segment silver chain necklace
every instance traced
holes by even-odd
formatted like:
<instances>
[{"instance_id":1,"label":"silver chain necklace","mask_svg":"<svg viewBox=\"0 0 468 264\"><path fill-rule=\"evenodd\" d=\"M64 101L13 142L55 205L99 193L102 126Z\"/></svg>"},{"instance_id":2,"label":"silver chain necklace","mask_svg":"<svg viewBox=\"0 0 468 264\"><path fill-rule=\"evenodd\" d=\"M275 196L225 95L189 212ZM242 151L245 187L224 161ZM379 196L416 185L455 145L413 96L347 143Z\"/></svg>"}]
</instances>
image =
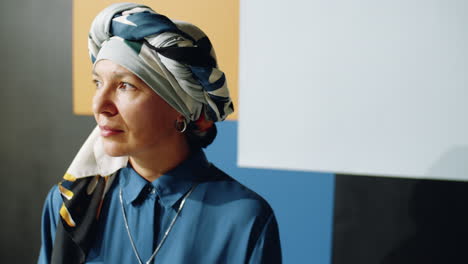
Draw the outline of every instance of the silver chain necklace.
<instances>
[{"instance_id":1,"label":"silver chain necklace","mask_svg":"<svg viewBox=\"0 0 468 264\"><path fill-rule=\"evenodd\" d=\"M144 263L149 264L151 264L150 263L156 255L164 242L166 239L181 211L184 205L186 200L190 195L193 191L197 185L194 185L185 195L182 200L177 211L168 228L165 232L163 237L159 244L157 246L150 258ZM143 264L143 262L136 248L132 235L131 235L127 219L126 213L123 202L122 193L122 189L120 186L119 194L119 198L126 230L132 246L134 252L139 263L139 264Z\"/></svg>"}]
</instances>

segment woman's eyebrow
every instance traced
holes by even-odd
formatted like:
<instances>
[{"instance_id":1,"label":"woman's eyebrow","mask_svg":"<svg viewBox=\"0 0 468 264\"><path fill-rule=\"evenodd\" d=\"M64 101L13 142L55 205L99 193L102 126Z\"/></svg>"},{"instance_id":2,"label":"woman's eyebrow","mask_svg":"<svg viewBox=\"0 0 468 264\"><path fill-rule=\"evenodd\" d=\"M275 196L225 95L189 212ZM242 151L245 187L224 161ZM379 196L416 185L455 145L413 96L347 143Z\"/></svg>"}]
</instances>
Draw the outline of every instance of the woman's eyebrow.
<instances>
[{"instance_id":1,"label":"woman's eyebrow","mask_svg":"<svg viewBox=\"0 0 468 264\"><path fill-rule=\"evenodd\" d=\"M133 75L132 73L122 72L117 72L113 74L112 73L112 78L119 78L128 77L132 77ZM100 75L93 69L92 71L92 75L94 75L98 77L100 77Z\"/></svg>"},{"instance_id":2,"label":"woman's eyebrow","mask_svg":"<svg viewBox=\"0 0 468 264\"><path fill-rule=\"evenodd\" d=\"M114 72L116 73L112 74L112 77L115 78L119 78L121 79L125 77L131 77L135 76L131 73L125 72Z\"/></svg>"}]
</instances>

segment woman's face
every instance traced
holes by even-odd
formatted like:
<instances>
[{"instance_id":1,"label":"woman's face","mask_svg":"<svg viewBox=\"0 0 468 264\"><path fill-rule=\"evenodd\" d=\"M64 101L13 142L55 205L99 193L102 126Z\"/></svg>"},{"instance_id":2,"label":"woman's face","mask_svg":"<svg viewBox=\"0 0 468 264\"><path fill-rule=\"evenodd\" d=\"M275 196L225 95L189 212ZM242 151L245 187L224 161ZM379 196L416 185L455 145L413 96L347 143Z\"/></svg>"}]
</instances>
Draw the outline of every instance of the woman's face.
<instances>
[{"instance_id":1,"label":"woman's face","mask_svg":"<svg viewBox=\"0 0 468 264\"><path fill-rule=\"evenodd\" d=\"M138 77L120 65L108 60L101 60L96 63L93 72L93 80L96 85L96 91L93 100L93 110L96 121L100 128L104 149L109 156L135 156L167 147L181 135L174 127L176 119L181 119L182 115L170 106Z\"/></svg>"}]
</instances>

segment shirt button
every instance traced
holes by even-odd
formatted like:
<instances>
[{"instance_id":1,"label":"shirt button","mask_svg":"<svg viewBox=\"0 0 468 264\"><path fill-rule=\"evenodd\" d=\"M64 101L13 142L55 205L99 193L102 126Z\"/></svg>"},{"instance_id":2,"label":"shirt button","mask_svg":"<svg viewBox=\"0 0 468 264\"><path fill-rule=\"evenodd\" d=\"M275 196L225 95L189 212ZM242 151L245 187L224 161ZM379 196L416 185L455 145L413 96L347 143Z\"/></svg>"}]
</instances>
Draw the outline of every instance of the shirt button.
<instances>
[{"instance_id":1,"label":"shirt button","mask_svg":"<svg viewBox=\"0 0 468 264\"><path fill-rule=\"evenodd\" d=\"M151 194L155 194L156 193L156 189L154 188L152 188L151 193Z\"/></svg>"},{"instance_id":2,"label":"shirt button","mask_svg":"<svg viewBox=\"0 0 468 264\"><path fill-rule=\"evenodd\" d=\"M151 193L153 190L154 189L153 186L149 185L146 186L146 191L147 193Z\"/></svg>"}]
</instances>

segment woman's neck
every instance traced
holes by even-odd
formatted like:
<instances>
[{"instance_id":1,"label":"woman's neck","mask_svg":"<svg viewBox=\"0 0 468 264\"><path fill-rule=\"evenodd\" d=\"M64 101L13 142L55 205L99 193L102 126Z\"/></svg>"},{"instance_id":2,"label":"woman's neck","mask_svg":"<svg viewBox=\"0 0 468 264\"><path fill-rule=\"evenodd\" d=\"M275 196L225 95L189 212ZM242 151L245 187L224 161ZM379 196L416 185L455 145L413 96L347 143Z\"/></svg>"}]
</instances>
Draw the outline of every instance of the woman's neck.
<instances>
[{"instance_id":1,"label":"woman's neck","mask_svg":"<svg viewBox=\"0 0 468 264\"><path fill-rule=\"evenodd\" d=\"M178 165L188 157L190 153L190 148L186 140L180 140L173 144L167 144L149 152L141 153L129 157L129 161L135 171L141 176L148 181L151 182L155 180L168 171L174 168Z\"/></svg>"}]
</instances>

